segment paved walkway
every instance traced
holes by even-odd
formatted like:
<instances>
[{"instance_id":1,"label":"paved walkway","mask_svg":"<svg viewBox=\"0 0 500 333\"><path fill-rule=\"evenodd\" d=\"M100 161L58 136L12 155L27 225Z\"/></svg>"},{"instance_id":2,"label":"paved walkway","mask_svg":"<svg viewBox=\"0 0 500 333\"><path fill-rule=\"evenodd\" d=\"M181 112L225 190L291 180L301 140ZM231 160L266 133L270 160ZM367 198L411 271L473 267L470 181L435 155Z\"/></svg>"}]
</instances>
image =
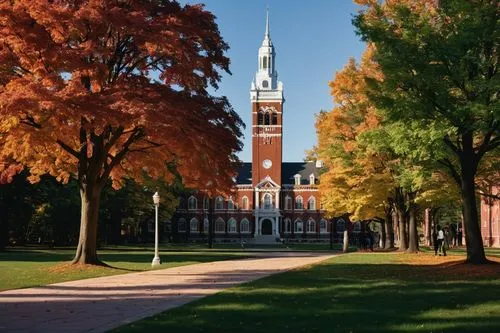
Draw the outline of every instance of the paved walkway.
<instances>
[{"instance_id":1,"label":"paved walkway","mask_svg":"<svg viewBox=\"0 0 500 333\"><path fill-rule=\"evenodd\" d=\"M88 332L104 332L111 329L164 311L217 292L232 286L280 272L321 261L334 256L330 254L312 253L290 253L271 253L266 257L247 259L212 262L173 268L81 280L54 284L41 287L0 292L0 332L49 332L53 333Z\"/></svg>"}]
</instances>

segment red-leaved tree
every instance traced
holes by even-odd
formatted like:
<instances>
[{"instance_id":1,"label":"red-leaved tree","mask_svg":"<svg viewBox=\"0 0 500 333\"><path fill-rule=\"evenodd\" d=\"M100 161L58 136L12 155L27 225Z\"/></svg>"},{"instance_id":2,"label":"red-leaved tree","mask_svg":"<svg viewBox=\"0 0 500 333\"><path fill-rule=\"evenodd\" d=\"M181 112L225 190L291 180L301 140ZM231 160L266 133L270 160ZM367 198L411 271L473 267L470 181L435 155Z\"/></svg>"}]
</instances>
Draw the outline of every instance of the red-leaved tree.
<instances>
[{"instance_id":1,"label":"red-leaved tree","mask_svg":"<svg viewBox=\"0 0 500 333\"><path fill-rule=\"evenodd\" d=\"M201 5L181 5L175 0L8 0L0 2L0 179L6 180L22 166L29 169L31 181L35 182L44 174L50 174L63 183L73 176L79 181L81 200L81 223L79 243L73 263L98 263L96 249L98 214L101 191L110 178L116 188L128 177L140 182L144 175L169 181L173 177L172 170L180 174L187 187L203 187L210 182L212 191L226 192L231 188L235 165L238 161L235 153L241 150L241 129L243 124L226 99L212 96L207 91L208 86L217 87L221 71L228 71L229 59L223 54L228 47L221 37L213 15Z\"/></svg>"}]
</instances>

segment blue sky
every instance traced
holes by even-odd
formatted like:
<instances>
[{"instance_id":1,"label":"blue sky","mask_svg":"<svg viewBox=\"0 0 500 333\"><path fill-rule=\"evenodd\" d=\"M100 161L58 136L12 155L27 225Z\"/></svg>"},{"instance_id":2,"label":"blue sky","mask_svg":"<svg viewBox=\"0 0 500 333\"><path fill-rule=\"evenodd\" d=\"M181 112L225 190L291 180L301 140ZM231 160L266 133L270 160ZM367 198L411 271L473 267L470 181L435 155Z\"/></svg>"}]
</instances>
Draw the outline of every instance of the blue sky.
<instances>
[{"instance_id":1,"label":"blue sky","mask_svg":"<svg viewBox=\"0 0 500 333\"><path fill-rule=\"evenodd\" d=\"M314 126L315 114L322 110L330 110L333 106L328 83L334 76L335 72L341 69L352 55L358 60L365 46L355 34L351 22L352 16L359 8L349 0L312 0L306 1L288 0L186 0L182 3L204 3L207 9L215 14L223 39L231 46L227 54L231 60L231 75L225 75L216 94L227 96L235 110L239 113L246 125L244 142L245 146L239 156L244 161L251 161L251 127L249 89L257 68L257 53L264 36L266 5L269 5L271 38L276 50L276 68L284 85L285 99L284 112L283 161L302 161L305 155L305 150L313 147L316 142L316 135Z\"/></svg>"}]
</instances>

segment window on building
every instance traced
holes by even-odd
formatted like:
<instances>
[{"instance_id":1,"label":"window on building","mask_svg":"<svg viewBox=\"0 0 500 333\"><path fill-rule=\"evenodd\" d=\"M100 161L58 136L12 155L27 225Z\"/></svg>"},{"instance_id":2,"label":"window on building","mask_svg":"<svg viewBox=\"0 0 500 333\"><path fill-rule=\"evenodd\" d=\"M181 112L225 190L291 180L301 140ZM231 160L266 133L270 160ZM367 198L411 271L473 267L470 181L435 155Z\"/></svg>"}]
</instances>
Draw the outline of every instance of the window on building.
<instances>
[{"instance_id":1,"label":"window on building","mask_svg":"<svg viewBox=\"0 0 500 333\"><path fill-rule=\"evenodd\" d=\"M268 58L269 57L265 56L263 58L263 69L267 69L268 67Z\"/></svg>"},{"instance_id":2,"label":"window on building","mask_svg":"<svg viewBox=\"0 0 500 333\"><path fill-rule=\"evenodd\" d=\"M199 224L197 219L196 218L192 218L190 221L190 231L191 233L195 233L199 232Z\"/></svg>"},{"instance_id":3,"label":"window on building","mask_svg":"<svg viewBox=\"0 0 500 333\"><path fill-rule=\"evenodd\" d=\"M258 115L258 123L256 124L260 125L264 125L264 116L263 112L259 112Z\"/></svg>"},{"instance_id":4,"label":"window on building","mask_svg":"<svg viewBox=\"0 0 500 333\"><path fill-rule=\"evenodd\" d=\"M228 222L228 232L231 233L237 233L237 224L235 219L234 218L230 218Z\"/></svg>"},{"instance_id":5,"label":"window on building","mask_svg":"<svg viewBox=\"0 0 500 333\"><path fill-rule=\"evenodd\" d=\"M178 226L177 224L178 231L179 233L183 233L186 232L186 220L184 218L180 218L178 221Z\"/></svg>"},{"instance_id":6,"label":"window on building","mask_svg":"<svg viewBox=\"0 0 500 333\"><path fill-rule=\"evenodd\" d=\"M235 208L234 203L232 199L229 199L228 202L228 208L226 209L230 210L234 210Z\"/></svg>"},{"instance_id":7,"label":"window on building","mask_svg":"<svg viewBox=\"0 0 500 333\"><path fill-rule=\"evenodd\" d=\"M315 183L315 178L314 174L311 174L309 177L309 181L311 185L314 185Z\"/></svg>"},{"instance_id":8,"label":"window on building","mask_svg":"<svg viewBox=\"0 0 500 333\"><path fill-rule=\"evenodd\" d=\"M359 233L361 229L361 223L359 222L355 222L353 225L353 232L355 232Z\"/></svg>"},{"instance_id":9,"label":"window on building","mask_svg":"<svg viewBox=\"0 0 500 333\"><path fill-rule=\"evenodd\" d=\"M264 125L270 125L271 123L271 114L268 112L267 111L264 115Z\"/></svg>"},{"instance_id":10,"label":"window on building","mask_svg":"<svg viewBox=\"0 0 500 333\"><path fill-rule=\"evenodd\" d=\"M203 206L204 210L208 210L209 208L209 199L208 197L204 197L203 202Z\"/></svg>"},{"instance_id":11,"label":"window on building","mask_svg":"<svg viewBox=\"0 0 500 333\"><path fill-rule=\"evenodd\" d=\"M243 210L247 210L249 209L248 206L249 208L248 201L248 197L244 196L242 199L242 208Z\"/></svg>"},{"instance_id":12,"label":"window on building","mask_svg":"<svg viewBox=\"0 0 500 333\"><path fill-rule=\"evenodd\" d=\"M277 113L272 113L272 125L277 125L278 123L278 117Z\"/></svg>"},{"instance_id":13,"label":"window on building","mask_svg":"<svg viewBox=\"0 0 500 333\"><path fill-rule=\"evenodd\" d=\"M342 219L340 219L336 221L336 231L339 233L343 233L345 229L345 221Z\"/></svg>"},{"instance_id":14,"label":"window on building","mask_svg":"<svg viewBox=\"0 0 500 333\"><path fill-rule=\"evenodd\" d=\"M300 210L302 210L304 208L303 204L303 200L302 196L297 196L295 199L295 209Z\"/></svg>"},{"instance_id":15,"label":"window on building","mask_svg":"<svg viewBox=\"0 0 500 333\"><path fill-rule=\"evenodd\" d=\"M223 219L222 218L218 218L215 223L215 233L225 233L225 223Z\"/></svg>"},{"instance_id":16,"label":"window on building","mask_svg":"<svg viewBox=\"0 0 500 333\"><path fill-rule=\"evenodd\" d=\"M308 210L316 210L316 200L314 196L311 196L308 201Z\"/></svg>"},{"instance_id":17,"label":"window on building","mask_svg":"<svg viewBox=\"0 0 500 333\"><path fill-rule=\"evenodd\" d=\"M203 225L203 229L204 233L207 233L208 235L209 229L209 222L208 218L204 218Z\"/></svg>"},{"instance_id":18,"label":"window on building","mask_svg":"<svg viewBox=\"0 0 500 333\"><path fill-rule=\"evenodd\" d=\"M320 222L320 233L326 233L327 231L327 221L325 219L321 219Z\"/></svg>"},{"instance_id":19,"label":"window on building","mask_svg":"<svg viewBox=\"0 0 500 333\"><path fill-rule=\"evenodd\" d=\"M263 88L268 88L269 86L269 84L267 80L263 80L262 85Z\"/></svg>"},{"instance_id":20,"label":"window on building","mask_svg":"<svg viewBox=\"0 0 500 333\"><path fill-rule=\"evenodd\" d=\"M286 196L285 199L285 210L291 210L292 208L292 198L290 196Z\"/></svg>"},{"instance_id":21,"label":"window on building","mask_svg":"<svg viewBox=\"0 0 500 333\"><path fill-rule=\"evenodd\" d=\"M316 223L312 218L307 221L307 232L310 233L315 233L316 231Z\"/></svg>"},{"instance_id":22,"label":"window on building","mask_svg":"<svg viewBox=\"0 0 500 333\"><path fill-rule=\"evenodd\" d=\"M248 220L249 219L244 218L240 223L240 232L243 233L250 233L250 224Z\"/></svg>"},{"instance_id":23,"label":"window on building","mask_svg":"<svg viewBox=\"0 0 500 333\"><path fill-rule=\"evenodd\" d=\"M286 218L284 221L284 229L285 233L290 233L292 228L291 227L292 224L290 218Z\"/></svg>"},{"instance_id":24,"label":"window on building","mask_svg":"<svg viewBox=\"0 0 500 333\"><path fill-rule=\"evenodd\" d=\"M215 209L218 210L223 210L224 208L224 199L220 196L216 198L215 203Z\"/></svg>"},{"instance_id":25,"label":"window on building","mask_svg":"<svg viewBox=\"0 0 500 333\"><path fill-rule=\"evenodd\" d=\"M297 173L294 177L295 181L295 185L300 185L301 183L301 176L298 174Z\"/></svg>"},{"instance_id":26,"label":"window on building","mask_svg":"<svg viewBox=\"0 0 500 333\"><path fill-rule=\"evenodd\" d=\"M297 233L302 233L303 231L303 223L300 219L296 219L298 220L295 220L294 225L295 225L294 232Z\"/></svg>"},{"instance_id":27,"label":"window on building","mask_svg":"<svg viewBox=\"0 0 500 333\"><path fill-rule=\"evenodd\" d=\"M273 208L272 201L272 195L269 193L265 193L263 197L263 208L266 209L271 209Z\"/></svg>"},{"instance_id":28,"label":"window on building","mask_svg":"<svg viewBox=\"0 0 500 333\"><path fill-rule=\"evenodd\" d=\"M197 208L197 200L194 196L190 196L192 197L189 197L188 202L188 210L196 210Z\"/></svg>"}]
</instances>

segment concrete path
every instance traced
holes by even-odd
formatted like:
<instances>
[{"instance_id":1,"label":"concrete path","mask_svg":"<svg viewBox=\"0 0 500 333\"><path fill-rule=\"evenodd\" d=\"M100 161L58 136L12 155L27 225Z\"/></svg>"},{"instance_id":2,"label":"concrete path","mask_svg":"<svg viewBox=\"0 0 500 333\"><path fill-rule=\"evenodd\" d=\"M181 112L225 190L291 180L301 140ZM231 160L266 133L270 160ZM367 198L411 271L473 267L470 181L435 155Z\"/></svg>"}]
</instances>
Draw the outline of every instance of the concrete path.
<instances>
[{"instance_id":1,"label":"concrete path","mask_svg":"<svg viewBox=\"0 0 500 333\"><path fill-rule=\"evenodd\" d=\"M59 283L41 287L0 292L0 332L49 332L53 333L88 332L104 332L111 329L164 311L217 292L232 286L305 265L316 263L334 256L330 254L312 253L289 253L270 253L266 256L261 252L258 258L212 262L173 268Z\"/></svg>"}]
</instances>

